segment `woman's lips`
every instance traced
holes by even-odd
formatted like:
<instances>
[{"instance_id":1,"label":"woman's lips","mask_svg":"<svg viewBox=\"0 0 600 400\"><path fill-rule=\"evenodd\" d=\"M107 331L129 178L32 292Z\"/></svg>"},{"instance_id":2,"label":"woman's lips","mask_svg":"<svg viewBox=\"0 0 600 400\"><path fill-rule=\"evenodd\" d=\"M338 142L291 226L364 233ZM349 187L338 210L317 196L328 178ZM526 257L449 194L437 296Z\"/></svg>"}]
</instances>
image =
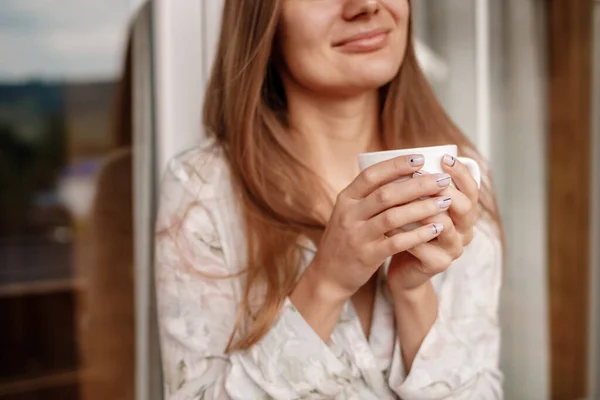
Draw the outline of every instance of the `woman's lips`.
<instances>
[{"instance_id":1,"label":"woman's lips","mask_svg":"<svg viewBox=\"0 0 600 400\"><path fill-rule=\"evenodd\" d=\"M373 31L365 32L354 35L335 43L334 47L347 52L369 52L378 50L385 46L387 43L389 35L389 31L387 30L378 29Z\"/></svg>"}]
</instances>

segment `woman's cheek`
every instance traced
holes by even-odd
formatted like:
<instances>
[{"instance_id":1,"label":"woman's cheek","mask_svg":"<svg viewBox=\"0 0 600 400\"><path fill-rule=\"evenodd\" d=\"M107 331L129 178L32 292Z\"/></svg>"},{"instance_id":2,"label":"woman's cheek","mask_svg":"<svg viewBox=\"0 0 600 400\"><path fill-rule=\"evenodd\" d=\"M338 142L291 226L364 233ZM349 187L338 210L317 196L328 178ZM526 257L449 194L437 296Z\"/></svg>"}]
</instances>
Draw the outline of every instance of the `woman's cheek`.
<instances>
[{"instance_id":1,"label":"woman's cheek","mask_svg":"<svg viewBox=\"0 0 600 400\"><path fill-rule=\"evenodd\" d=\"M410 5L408 0L380 0L380 2L390 13L396 22L397 23L402 23L407 24L408 22L410 11Z\"/></svg>"}]
</instances>

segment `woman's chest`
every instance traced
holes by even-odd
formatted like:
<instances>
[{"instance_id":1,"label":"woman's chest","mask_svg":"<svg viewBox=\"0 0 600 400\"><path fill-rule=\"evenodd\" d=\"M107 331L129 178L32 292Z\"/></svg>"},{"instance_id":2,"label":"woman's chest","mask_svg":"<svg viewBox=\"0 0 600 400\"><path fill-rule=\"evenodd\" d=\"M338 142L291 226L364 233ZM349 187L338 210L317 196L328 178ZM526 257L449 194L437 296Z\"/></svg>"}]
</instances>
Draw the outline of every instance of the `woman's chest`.
<instances>
[{"instance_id":1,"label":"woman's chest","mask_svg":"<svg viewBox=\"0 0 600 400\"><path fill-rule=\"evenodd\" d=\"M395 327L394 309L385 293L387 283L379 273L372 281L358 292L345 304L332 336L332 342L343 347L345 351L349 353L359 366L361 365L366 368L375 368L380 371L386 370L391 363L397 338Z\"/></svg>"}]
</instances>

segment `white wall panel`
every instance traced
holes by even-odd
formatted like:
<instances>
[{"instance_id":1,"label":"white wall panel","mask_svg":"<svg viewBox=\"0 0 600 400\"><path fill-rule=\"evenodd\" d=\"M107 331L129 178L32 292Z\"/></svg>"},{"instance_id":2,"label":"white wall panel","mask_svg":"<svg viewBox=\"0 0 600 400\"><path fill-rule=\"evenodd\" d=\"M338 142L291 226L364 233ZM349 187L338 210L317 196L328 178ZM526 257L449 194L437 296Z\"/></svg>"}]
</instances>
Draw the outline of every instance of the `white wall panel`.
<instances>
[{"instance_id":1,"label":"white wall panel","mask_svg":"<svg viewBox=\"0 0 600 400\"><path fill-rule=\"evenodd\" d=\"M547 203L546 132L547 128L545 42L544 2L533 0L508 0L494 3L491 15L503 15L494 21L492 33L492 58L493 130L491 146L492 152L492 164L506 235L506 253L501 310L502 336L502 368L505 374L505 398L510 399L549 399L549 346L547 244Z\"/></svg>"},{"instance_id":2,"label":"white wall panel","mask_svg":"<svg viewBox=\"0 0 600 400\"><path fill-rule=\"evenodd\" d=\"M190 147L199 140L201 133L201 106L204 89L204 43L205 39L202 13L203 1L179 0L157 0L153 2L154 56L154 61L157 149L157 161L159 171L163 171L168 160L181 151ZM207 3L214 1L203 0Z\"/></svg>"}]
</instances>

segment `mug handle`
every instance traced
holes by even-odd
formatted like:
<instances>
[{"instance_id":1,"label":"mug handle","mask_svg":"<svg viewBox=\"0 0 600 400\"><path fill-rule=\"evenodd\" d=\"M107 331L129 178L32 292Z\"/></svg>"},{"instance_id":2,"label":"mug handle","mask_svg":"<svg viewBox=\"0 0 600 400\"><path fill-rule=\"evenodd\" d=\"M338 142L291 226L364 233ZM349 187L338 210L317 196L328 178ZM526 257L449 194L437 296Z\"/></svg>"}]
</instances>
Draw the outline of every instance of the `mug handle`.
<instances>
[{"instance_id":1,"label":"mug handle","mask_svg":"<svg viewBox=\"0 0 600 400\"><path fill-rule=\"evenodd\" d=\"M474 160L470 158L464 157L457 157L458 160L465 165L468 170L476 182L478 187L479 188L480 188L481 182L481 170L477 162Z\"/></svg>"}]
</instances>

